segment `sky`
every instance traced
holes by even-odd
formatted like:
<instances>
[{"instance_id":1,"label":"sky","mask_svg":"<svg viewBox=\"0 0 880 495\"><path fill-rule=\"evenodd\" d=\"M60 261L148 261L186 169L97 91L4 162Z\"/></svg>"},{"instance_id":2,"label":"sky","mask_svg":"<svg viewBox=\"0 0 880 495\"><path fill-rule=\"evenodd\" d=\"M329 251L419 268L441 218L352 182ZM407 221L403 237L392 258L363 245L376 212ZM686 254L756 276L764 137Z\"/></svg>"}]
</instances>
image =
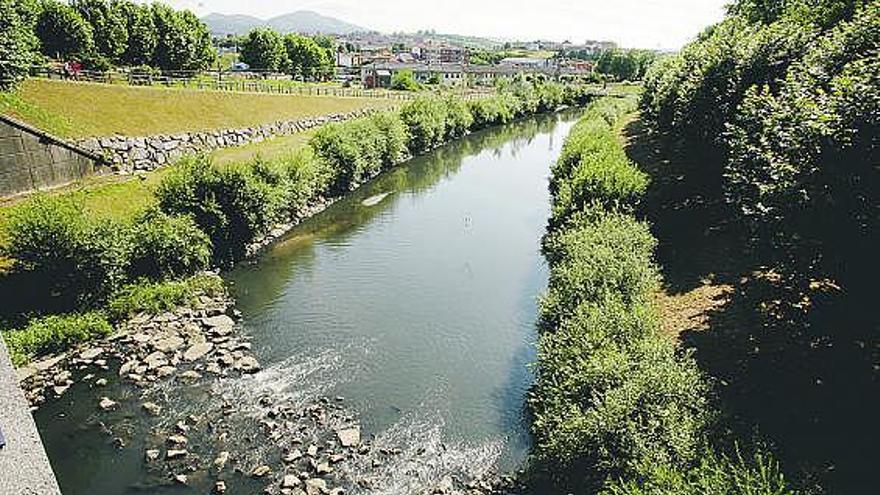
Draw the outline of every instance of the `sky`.
<instances>
[{"instance_id":1,"label":"sky","mask_svg":"<svg viewBox=\"0 0 880 495\"><path fill-rule=\"evenodd\" d=\"M300 10L310 10L381 32L412 32L422 29L433 29L438 32L480 36L500 39L570 41L577 43L590 39L615 41L625 47L661 49L677 49L697 35L703 28L721 19L728 0L444 0L438 1L410 0L163 0L176 7L190 9L200 16L213 12L229 14L246 14L264 18Z\"/></svg>"}]
</instances>

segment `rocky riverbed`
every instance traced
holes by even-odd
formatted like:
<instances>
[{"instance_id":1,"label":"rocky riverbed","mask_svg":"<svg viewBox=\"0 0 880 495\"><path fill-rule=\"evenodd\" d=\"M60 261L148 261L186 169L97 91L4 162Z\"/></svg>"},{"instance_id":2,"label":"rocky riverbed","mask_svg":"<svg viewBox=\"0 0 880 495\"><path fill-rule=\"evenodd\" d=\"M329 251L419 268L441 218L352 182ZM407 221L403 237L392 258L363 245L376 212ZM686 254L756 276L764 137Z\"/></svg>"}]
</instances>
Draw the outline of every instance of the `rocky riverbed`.
<instances>
[{"instance_id":1,"label":"rocky riverbed","mask_svg":"<svg viewBox=\"0 0 880 495\"><path fill-rule=\"evenodd\" d=\"M33 407L63 398L72 387L89 387L89 393L77 397L91 397L98 426L117 449L130 449L133 444L143 445L143 462L149 478L143 489L184 484L219 494L233 492L232 486L240 486L243 480L269 494L300 495L370 493L379 488L390 469L412 469L413 465L432 463L429 451L416 445L388 445L364 434L354 413L346 408L343 397L320 397L301 400L260 388L259 393L242 393L242 387L253 388L245 377L256 376L261 370L229 296L211 297L202 296L196 305L154 315L141 314L121 324L113 336L34 363L19 370L20 383ZM512 484L492 474L476 477L457 472L427 481L421 493L500 493ZM134 421L147 422L146 428L131 426Z\"/></svg>"}]
</instances>

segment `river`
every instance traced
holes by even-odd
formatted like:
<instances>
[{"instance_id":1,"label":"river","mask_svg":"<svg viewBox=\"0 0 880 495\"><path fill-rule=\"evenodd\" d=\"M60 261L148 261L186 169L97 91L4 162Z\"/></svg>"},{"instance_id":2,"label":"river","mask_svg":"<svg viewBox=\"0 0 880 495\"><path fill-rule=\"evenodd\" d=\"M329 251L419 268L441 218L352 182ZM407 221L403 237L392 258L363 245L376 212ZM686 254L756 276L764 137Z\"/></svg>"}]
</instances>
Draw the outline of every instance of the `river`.
<instances>
[{"instance_id":1,"label":"river","mask_svg":"<svg viewBox=\"0 0 880 495\"><path fill-rule=\"evenodd\" d=\"M366 440L402 449L391 461L342 467L335 475L353 479L373 470L370 493L406 493L435 483L447 474L476 478L490 470L511 471L525 460L530 444L523 400L533 378L528 365L535 360L535 323L538 299L547 282L547 270L540 252L540 241L549 215L548 172L578 114L572 112L538 117L473 134L381 175L299 226L260 255L225 274L243 316L242 325L264 370L254 376L203 384L201 393L163 385L155 386L178 413L201 414L215 406L211 388L232 391L243 412L267 393L285 395L304 404L318 397L344 398L344 411L357 419ZM161 481L143 465L144 439L156 425L131 410L117 412L112 427L94 409L96 391L77 385L60 400L43 405L35 416L64 494L205 493L213 484L212 477L193 474L187 487ZM253 445L254 427L245 413L234 417L233 437L245 438L231 456L261 455L261 445ZM228 483L247 494L262 487L242 474ZM142 393L113 382L101 393L123 398ZM129 440L120 448L107 431L125 429Z\"/></svg>"}]
</instances>

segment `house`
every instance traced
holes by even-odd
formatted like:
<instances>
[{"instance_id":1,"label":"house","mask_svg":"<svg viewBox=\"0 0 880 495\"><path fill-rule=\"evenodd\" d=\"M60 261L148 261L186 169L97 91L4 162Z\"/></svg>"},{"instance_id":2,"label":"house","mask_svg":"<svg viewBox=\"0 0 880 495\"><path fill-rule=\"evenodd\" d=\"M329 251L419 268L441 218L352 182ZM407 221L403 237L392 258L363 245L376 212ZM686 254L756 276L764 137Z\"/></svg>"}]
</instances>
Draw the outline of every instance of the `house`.
<instances>
[{"instance_id":1,"label":"house","mask_svg":"<svg viewBox=\"0 0 880 495\"><path fill-rule=\"evenodd\" d=\"M365 88L390 87L394 75L404 70L412 71L415 80L421 84L425 84L435 81L440 84L449 86L466 85L468 81L464 66L460 64L436 64L388 62L386 63L375 63L363 66L361 70L361 81Z\"/></svg>"}]
</instances>

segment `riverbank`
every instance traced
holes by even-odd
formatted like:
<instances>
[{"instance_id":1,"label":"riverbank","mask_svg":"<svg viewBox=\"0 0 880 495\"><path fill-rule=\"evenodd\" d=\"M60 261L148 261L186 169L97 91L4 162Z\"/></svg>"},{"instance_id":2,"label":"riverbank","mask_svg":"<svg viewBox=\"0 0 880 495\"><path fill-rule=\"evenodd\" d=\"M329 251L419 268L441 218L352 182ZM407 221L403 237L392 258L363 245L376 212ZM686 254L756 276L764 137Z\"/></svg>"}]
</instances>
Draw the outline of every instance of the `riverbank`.
<instances>
[{"instance_id":1,"label":"riverbank","mask_svg":"<svg viewBox=\"0 0 880 495\"><path fill-rule=\"evenodd\" d=\"M325 214L313 219L255 263L245 263L227 275L245 318L234 334L245 335L263 369L258 374L221 377L208 373L193 383L169 376L141 386L116 378L118 362L110 362L107 386L92 388L74 374L74 383L61 398L48 400L35 412L62 483L72 493L118 492L121 486L136 486L154 493L174 492L179 474L187 475L187 486L206 493L223 480L229 493L254 493L269 488L278 492L286 475L324 479L328 489L343 487L348 493L384 492L408 485L427 492L494 486L494 476L479 477L496 463L499 445L507 435L520 436L507 421L497 424L497 413L515 420L530 379L522 352L533 335L534 296L543 284L536 248L546 215L546 178L548 145L557 153L572 118L569 112L563 118L552 115L478 133L389 171L340 201ZM299 283L315 282L320 259L339 272L325 274L339 285L329 293L314 285L283 289L290 295L327 304L328 326L318 329L289 313L278 314L277 324L261 316L261 311L283 306L276 298L280 280L297 272ZM448 373L455 392L440 408L423 417L418 404L434 395L437 371ZM349 417L341 426L358 425L368 453L349 452L338 445L334 420ZM178 421L187 422L187 457L167 462L163 458ZM451 283L447 302L416 289L398 296L392 285L404 288L419 279L430 293L437 282ZM436 265L415 262L424 257L457 265L466 259L473 273L442 269L444 276L433 281L427 275ZM322 426L305 414L325 396L327 424ZM503 287L466 305L459 297L498 283ZM316 467L341 453L347 460L328 464L334 472L317 476ZM304 257L287 266L276 259L296 247ZM289 309L313 316L319 307L294 301ZM298 462L284 464L285 448L292 446L304 455ZM398 217L409 232L387 231L390 215ZM515 385L504 406L491 391ZM406 373L375 380L369 375L397 367ZM150 416L140 404L150 401L162 407L161 416ZM357 327L368 340L349 343L345 335ZM406 417L385 419L391 405L406 409ZM456 412L438 424L434 415L453 404ZM446 346L453 351L446 359L423 360ZM512 326L510 304L519 307L523 321ZM227 451L230 456L221 472L211 463ZM445 307L457 306L458 319L444 321ZM108 411L97 408L102 396L118 404ZM344 245L358 258L347 262L338 256ZM462 340L454 335L472 335L465 353L457 351ZM464 212L470 212L473 228L460 229ZM272 473L252 478L250 472L267 465ZM283 406L284 421L270 417L276 405ZM160 450L157 461L145 462L147 450ZM412 402L401 400L398 394L412 388ZM373 388L391 386L395 394L385 395ZM364 381L333 387L357 375ZM413 350L407 342L421 342L429 348ZM372 407L363 394L384 401ZM440 220L435 214L441 205L449 213ZM303 439L302 445L280 444L294 438ZM319 447L314 458L307 454L310 445ZM282 433L276 440L265 436L276 430ZM412 273L411 268L427 270L421 277ZM472 332L475 321L480 321L482 332ZM379 269L383 277L362 276ZM343 322L353 319L360 322L353 328ZM482 357L478 362L469 358L474 351ZM472 194L475 185L488 194ZM387 249L403 250L389 258ZM391 263L380 269L375 262Z\"/></svg>"},{"instance_id":2,"label":"riverbank","mask_svg":"<svg viewBox=\"0 0 880 495\"><path fill-rule=\"evenodd\" d=\"M551 183L554 211L543 247L551 270L548 292L542 301L537 380L530 403L535 416L532 428L536 438L535 461L530 479L546 492L588 488L605 494L702 493L710 485L714 493L746 491L758 493L792 493L773 458L756 447L731 440L713 390L714 381L700 369L691 351L681 346L667 329L669 313L658 309L661 267L654 261L657 241L646 222L637 219L648 188L648 176L631 161L624 150L621 124L636 104L620 105L600 101L592 106L567 139L563 155L554 168ZM652 178L664 181L664 172Z\"/></svg>"},{"instance_id":3,"label":"riverbank","mask_svg":"<svg viewBox=\"0 0 880 495\"><path fill-rule=\"evenodd\" d=\"M15 261L12 272L3 278L8 305L4 319L20 326L22 313L80 312L102 307L116 293L143 277L159 280L183 277L213 265L227 265L252 253L254 244L265 245L309 213L379 174L413 156L427 152L472 130L510 121L514 118L552 110L564 104L576 104L589 97L586 92L552 83L534 84L522 81L493 97L467 102L451 97L417 99L397 111L380 113L343 123L326 125L313 135L309 148L273 162L258 160L243 166L214 167L203 157L183 161L164 177L156 190L157 208L125 220L96 219L86 216L74 199L38 197L17 207L7 225L8 245L3 247L7 257ZM54 339L52 330L40 333Z\"/></svg>"}]
</instances>

